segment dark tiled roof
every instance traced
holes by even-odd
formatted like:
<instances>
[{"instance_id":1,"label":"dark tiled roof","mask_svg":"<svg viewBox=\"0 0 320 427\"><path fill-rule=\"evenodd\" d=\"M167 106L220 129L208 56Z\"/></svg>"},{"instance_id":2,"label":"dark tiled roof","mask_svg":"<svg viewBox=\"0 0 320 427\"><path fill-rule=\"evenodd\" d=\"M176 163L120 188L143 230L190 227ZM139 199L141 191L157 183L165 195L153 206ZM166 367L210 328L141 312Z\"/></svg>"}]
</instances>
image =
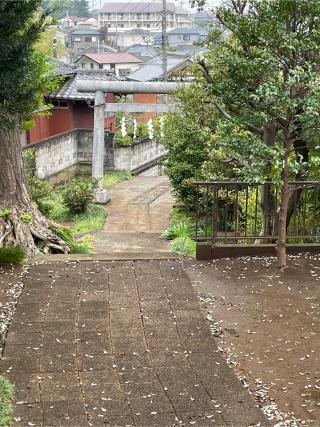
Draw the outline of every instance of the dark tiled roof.
<instances>
[{"instance_id":1,"label":"dark tiled roof","mask_svg":"<svg viewBox=\"0 0 320 427\"><path fill-rule=\"evenodd\" d=\"M80 92L77 91L76 86L78 80L99 80L108 81L117 80L117 78L111 73L104 70L80 70L73 76L68 78L60 89L52 92L48 96L48 98L53 99L78 100L94 100L95 95L94 93Z\"/></svg>"},{"instance_id":2,"label":"dark tiled roof","mask_svg":"<svg viewBox=\"0 0 320 427\"><path fill-rule=\"evenodd\" d=\"M71 65L57 59L53 58L49 58L48 60L49 64L52 64L54 68L54 75L57 76L69 76L75 73L76 71L75 67Z\"/></svg>"}]
</instances>

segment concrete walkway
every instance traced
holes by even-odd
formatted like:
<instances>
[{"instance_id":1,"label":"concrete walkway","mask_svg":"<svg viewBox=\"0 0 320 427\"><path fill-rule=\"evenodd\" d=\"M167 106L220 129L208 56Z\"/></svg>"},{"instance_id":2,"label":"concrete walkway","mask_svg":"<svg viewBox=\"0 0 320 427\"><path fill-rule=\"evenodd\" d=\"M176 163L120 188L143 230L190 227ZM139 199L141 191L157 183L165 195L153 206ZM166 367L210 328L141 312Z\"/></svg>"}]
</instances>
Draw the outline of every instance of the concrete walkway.
<instances>
[{"instance_id":1,"label":"concrete walkway","mask_svg":"<svg viewBox=\"0 0 320 427\"><path fill-rule=\"evenodd\" d=\"M108 216L105 223L104 229L97 234L94 246L97 253L130 253L135 254L140 253L151 254L170 253L169 243L160 238L161 234L168 226L170 209L173 203L168 180L165 176L156 177L138 176L129 181L123 182L115 186L110 190L111 202L108 206Z\"/></svg>"},{"instance_id":2,"label":"concrete walkway","mask_svg":"<svg viewBox=\"0 0 320 427\"><path fill-rule=\"evenodd\" d=\"M179 261L121 261L115 262L75 262L45 263L31 267L8 334L4 355L0 363L0 372L10 378L16 385L16 401L13 426L145 426L226 425L245 426L258 424L267 425L262 413L225 362L217 348L207 323L202 314L190 281Z\"/></svg>"}]
</instances>

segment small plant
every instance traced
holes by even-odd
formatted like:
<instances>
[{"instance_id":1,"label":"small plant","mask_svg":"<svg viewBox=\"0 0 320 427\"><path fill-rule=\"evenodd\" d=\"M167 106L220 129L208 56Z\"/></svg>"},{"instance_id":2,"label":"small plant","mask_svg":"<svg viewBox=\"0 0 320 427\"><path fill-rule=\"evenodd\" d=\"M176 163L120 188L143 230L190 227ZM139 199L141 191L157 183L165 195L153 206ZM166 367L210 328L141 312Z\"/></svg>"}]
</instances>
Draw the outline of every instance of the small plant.
<instances>
[{"instance_id":1,"label":"small plant","mask_svg":"<svg viewBox=\"0 0 320 427\"><path fill-rule=\"evenodd\" d=\"M11 213L10 209L6 208L5 208L1 211L0 212L0 217L2 217L6 219L7 218L8 218Z\"/></svg>"},{"instance_id":2,"label":"small plant","mask_svg":"<svg viewBox=\"0 0 320 427\"><path fill-rule=\"evenodd\" d=\"M0 248L0 264L17 264L23 261L26 257L26 253L22 247L18 246L7 246L9 247L4 247Z\"/></svg>"},{"instance_id":3,"label":"small plant","mask_svg":"<svg viewBox=\"0 0 320 427\"><path fill-rule=\"evenodd\" d=\"M183 255L190 256L195 256L196 250L196 242L189 237L180 237L175 239L174 239L171 244L171 250L176 253Z\"/></svg>"},{"instance_id":4,"label":"small plant","mask_svg":"<svg viewBox=\"0 0 320 427\"><path fill-rule=\"evenodd\" d=\"M12 414L12 408L11 403L14 397L14 386L5 378L1 376L0 377L0 426L8 426L11 424Z\"/></svg>"},{"instance_id":5,"label":"small plant","mask_svg":"<svg viewBox=\"0 0 320 427\"><path fill-rule=\"evenodd\" d=\"M194 228L190 221L186 220L185 221L181 221L170 225L168 229L163 232L162 237L167 240L172 240L177 238L181 238L190 237L194 234Z\"/></svg>"},{"instance_id":6,"label":"small plant","mask_svg":"<svg viewBox=\"0 0 320 427\"><path fill-rule=\"evenodd\" d=\"M73 254L79 254L77 253L83 254L92 252L92 236L86 236L80 241L76 240L74 232L71 228L63 226L59 226L61 227L56 227L52 228L52 232L66 242L70 248L70 253Z\"/></svg>"},{"instance_id":7,"label":"small plant","mask_svg":"<svg viewBox=\"0 0 320 427\"><path fill-rule=\"evenodd\" d=\"M115 135L114 140L115 144L119 146L128 146L132 144L132 138L128 135L126 135L123 137L120 132L117 132Z\"/></svg>"},{"instance_id":8,"label":"small plant","mask_svg":"<svg viewBox=\"0 0 320 427\"><path fill-rule=\"evenodd\" d=\"M26 213L22 213L20 216L21 220L26 223L30 223L32 220L32 216L30 214Z\"/></svg>"},{"instance_id":9,"label":"small plant","mask_svg":"<svg viewBox=\"0 0 320 427\"><path fill-rule=\"evenodd\" d=\"M71 180L66 186L62 194L64 204L68 207L69 211L73 214L80 214L86 211L88 206L92 200L94 195L94 192L97 187L98 181L93 178L78 177Z\"/></svg>"}]
</instances>

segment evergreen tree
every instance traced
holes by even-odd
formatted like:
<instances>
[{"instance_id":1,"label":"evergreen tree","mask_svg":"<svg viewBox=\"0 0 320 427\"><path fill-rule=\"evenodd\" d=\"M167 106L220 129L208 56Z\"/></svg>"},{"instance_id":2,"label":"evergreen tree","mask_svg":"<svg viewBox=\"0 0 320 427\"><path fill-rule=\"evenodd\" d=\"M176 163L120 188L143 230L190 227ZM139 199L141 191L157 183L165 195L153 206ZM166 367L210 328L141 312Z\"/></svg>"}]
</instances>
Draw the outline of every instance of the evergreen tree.
<instances>
[{"instance_id":1,"label":"evergreen tree","mask_svg":"<svg viewBox=\"0 0 320 427\"><path fill-rule=\"evenodd\" d=\"M0 247L15 245L21 246L30 254L35 254L40 246L58 252L68 252L68 246L51 232L48 221L38 210L32 201L23 164L20 137L23 121L28 118L41 104L43 93L49 88L48 69L44 58L35 53L33 46L44 28L46 17L41 11L41 0L27 0L21 1L1 0L0 5L1 27L0 56L0 160Z\"/></svg>"}]
</instances>

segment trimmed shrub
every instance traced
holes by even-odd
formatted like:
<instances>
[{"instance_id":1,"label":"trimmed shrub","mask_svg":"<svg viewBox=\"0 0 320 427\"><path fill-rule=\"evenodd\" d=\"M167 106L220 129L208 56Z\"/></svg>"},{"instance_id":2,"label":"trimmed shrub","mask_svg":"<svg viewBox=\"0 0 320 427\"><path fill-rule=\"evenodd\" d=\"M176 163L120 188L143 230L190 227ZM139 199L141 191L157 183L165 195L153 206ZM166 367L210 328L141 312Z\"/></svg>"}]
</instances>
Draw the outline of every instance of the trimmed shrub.
<instances>
[{"instance_id":1,"label":"trimmed shrub","mask_svg":"<svg viewBox=\"0 0 320 427\"><path fill-rule=\"evenodd\" d=\"M137 138L147 138L149 135L148 128L147 124L143 123L141 123L137 125L137 130L136 132Z\"/></svg>"},{"instance_id":2,"label":"trimmed shrub","mask_svg":"<svg viewBox=\"0 0 320 427\"><path fill-rule=\"evenodd\" d=\"M119 146L127 146L131 145L133 140L132 139L129 135L127 135L123 137L121 134L122 133L117 132L115 135L114 140L115 144Z\"/></svg>"},{"instance_id":3,"label":"trimmed shrub","mask_svg":"<svg viewBox=\"0 0 320 427\"><path fill-rule=\"evenodd\" d=\"M83 177L78 177L73 179L68 183L63 191L62 195L64 203L72 214L80 214L86 211L88 206L93 199L94 193L98 183L96 179L92 178L91 179Z\"/></svg>"}]
</instances>

